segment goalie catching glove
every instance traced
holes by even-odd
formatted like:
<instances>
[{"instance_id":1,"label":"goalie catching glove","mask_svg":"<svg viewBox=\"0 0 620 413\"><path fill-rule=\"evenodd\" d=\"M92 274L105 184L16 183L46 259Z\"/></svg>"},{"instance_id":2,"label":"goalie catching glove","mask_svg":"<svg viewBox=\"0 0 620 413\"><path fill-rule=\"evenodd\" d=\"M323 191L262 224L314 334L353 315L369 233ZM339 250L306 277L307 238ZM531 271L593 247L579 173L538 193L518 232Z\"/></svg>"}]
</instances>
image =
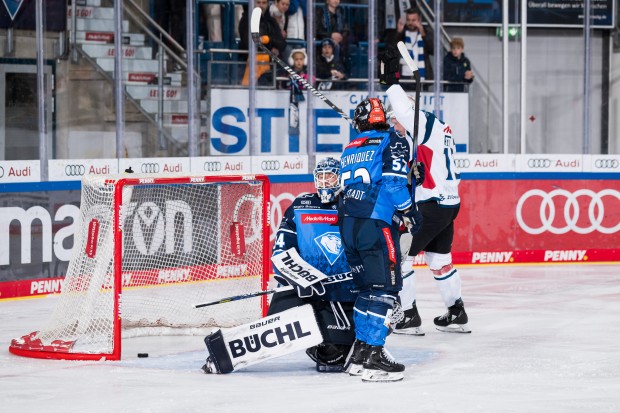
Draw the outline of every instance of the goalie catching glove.
<instances>
[{"instance_id":1,"label":"goalie catching glove","mask_svg":"<svg viewBox=\"0 0 620 413\"><path fill-rule=\"evenodd\" d=\"M393 46L389 45L384 53L378 58L380 59L379 76L380 84L390 86L399 83L401 65L400 64L400 59L401 57L399 51Z\"/></svg>"},{"instance_id":2,"label":"goalie catching glove","mask_svg":"<svg viewBox=\"0 0 620 413\"><path fill-rule=\"evenodd\" d=\"M320 295L325 294L325 288L321 282L329 277L304 260L293 247L276 255L272 256L271 261L273 262L276 273L273 278L282 285L287 286L289 285L295 288L299 297L304 298L308 298L315 294Z\"/></svg>"}]
</instances>

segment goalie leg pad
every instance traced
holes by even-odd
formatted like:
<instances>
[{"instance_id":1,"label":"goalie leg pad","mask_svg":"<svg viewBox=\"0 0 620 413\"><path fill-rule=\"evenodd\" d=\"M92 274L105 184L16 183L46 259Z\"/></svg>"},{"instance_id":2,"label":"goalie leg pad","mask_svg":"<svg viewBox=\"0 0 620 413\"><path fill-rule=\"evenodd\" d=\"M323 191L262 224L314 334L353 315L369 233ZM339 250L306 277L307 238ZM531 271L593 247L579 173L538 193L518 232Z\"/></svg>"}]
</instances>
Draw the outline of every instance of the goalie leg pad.
<instances>
[{"instance_id":1,"label":"goalie leg pad","mask_svg":"<svg viewBox=\"0 0 620 413\"><path fill-rule=\"evenodd\" d=\"M228 373L245 367L311 347L317 345L323 341L312 305L305 305L281 312L244 325L225 330L219 330L206 337L205 341L209 354L204 370L210 373Z\"/></svg>"}]
</instances>

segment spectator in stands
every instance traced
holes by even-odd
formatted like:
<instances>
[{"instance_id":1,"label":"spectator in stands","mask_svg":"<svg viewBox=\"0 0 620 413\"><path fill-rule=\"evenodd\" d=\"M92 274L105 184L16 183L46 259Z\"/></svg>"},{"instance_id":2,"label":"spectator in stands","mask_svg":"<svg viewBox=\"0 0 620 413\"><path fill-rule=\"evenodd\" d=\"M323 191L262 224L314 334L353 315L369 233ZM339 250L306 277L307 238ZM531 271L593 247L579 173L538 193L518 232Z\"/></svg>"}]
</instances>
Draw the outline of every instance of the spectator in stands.
<instances>
[{"instance_id":1,"label":"spectator in stands","mask_svg":"<svg viewBox=\"0 0 620 413\"><path fill-rule=\"evenodd\" d=\"M287 38L290 39L299 39L303 40L306 38L305 33L306 0L290 0L290 4L287 13L288 17Z\"/></svg>"},{"instance_id":2,"label":"spectator in stands","mask_svg":"<svg viewBox=\"0 0 620 413\"><path fill-rule=\"evenodd\" d=\"M330 38L326 38L321 41L321 55L317 61L316 68L317 68L316 73L317 78L321 79L342 80L346 79L346 70L340 59L337 58L334 52L335 46L335 42ZM338 89L342 89L344 88L342 83L335 83L327 80L319 82L318 89L323 90Z\"/></svg>"},{"instance_id":3,"label":"spectator in stands","mask_svg":"<svg viewBox=\"0 0 620 413\"><path fill-rule=\"evenodd\" d=\"M261 41L277 56L283 56L286 46L286 42L282 35L280 27L268 11L269 7L268 0L255 0L255 6L261 8L262 12L259 28L259 33L261 37ZM249 36L249 29L248 24L251 14L244 6L244 12L239 24L240 43L239 50L248 50L249 43L253 43ZM267 53L257 53L256 78L260 78L262 74L270 70L269 59ZM246 68L242 81L242 85L247 86L249 83L249 64Z\"/></svg>"},{"instance_id":4,"label":"spectator in stands","mask_svg":"<svg viewBox=\"0 0 620 413\"><path fill-rule=\"evenodd\" d=\"M342 58L347 55L346 47L349 29L342 10L340 7L340 0L325 0L325 5L317 7L314 19L314 34L316 39L330 38L335 43L335 53L337 57Z\"/></svg>"},{"instance_id":5,"label":"spectator in stands","mask_svg":"<svg viewBox=\"0 0 620 413\"><path fill-rule=\"evenodd\" d=\"M443 86L446 92L465 92L465 82L470 84L474 81L474 76L469 59L464 55L464 39L455 36L451 41L450 44L451 51L446 54L443 61L443 80L454 82L462 82L462 84L451 84Z\"/></svg>"},{"instance_id":6,"label":"spectator in stands","mask_svg":"<svg viewBox=\"0 0 620 413\"><path fill-rule=\"evenodd\" d=\"M200 5L202 13L203 18L207 29L207 40L210 42L222 42L222 35L221 10L222 6L219 4L204 4L204 3Z\"/></svg>"},{"instance_id":7,"label":"spectator in stands","mask_svg":"<svg viewBox=\"0 0 620 413\"><path fill-rule=\"evenodd\" d=\"M262 15L259 28L259 33L264 43L275 55L282 56L286 46L286 42L282 35L280 27L274 18L268 13L269 5L268 0L255 0L255 6L262 8ZM244 12L239 24L240 43L239 50L248 50L248 44L252 43L249 34L248 20L249 20L252 12L244 8Z\"/></svg>"},{"instance_id":8,"label":"spectator in stands","mask_svg":"<svg viewBox=\"0 0 620 413\"><path fill-rule=\"evenodd\" d=\"M421 15L418 9L413 8L406 11L405 20L401 18L398 22L396 31L386 34L386 43L395 46L400 41L404 42L419 70L420 76L422 80L433 80L433 72L430 57L434 52L434 46L433 33L430 27L423 26ZM412 76L412 72L405 63L401 59L401 74L406 77Z\"/></svg>"},{"instance_id":9,"label":"spectator in stands","mask_svg":"<svg viewBox=\"0 0 620 413\"><path fill-rule=\"evenodd\" d=\"M287 37L287 31L289 19L289 16L287 15L287 11L290 5L290 0L275 0L271 5L269 9L270 14L278 24L283 38L286 39Z\"/></svg>"},{"instance_id":10,"label":"spectator in stands","mask_svg":"<svg viewBox=\"0 0 620 413\"><path fill-rule=\"evenodd\" d=\"M307 72L307 54L305 48L300 48L296 49L293 49L288 60L289 65L297 75L298 75L309 83ZM301 82L294 80L291 76L291 80L282 82L281 81L280 88L286 89L290 89L291 85L291 82L296 82L297 86L296 90L301 91L305 90L305 88ZM288 73L282 69L278 76L286 76Z\"/></svg>"}]
</instances>

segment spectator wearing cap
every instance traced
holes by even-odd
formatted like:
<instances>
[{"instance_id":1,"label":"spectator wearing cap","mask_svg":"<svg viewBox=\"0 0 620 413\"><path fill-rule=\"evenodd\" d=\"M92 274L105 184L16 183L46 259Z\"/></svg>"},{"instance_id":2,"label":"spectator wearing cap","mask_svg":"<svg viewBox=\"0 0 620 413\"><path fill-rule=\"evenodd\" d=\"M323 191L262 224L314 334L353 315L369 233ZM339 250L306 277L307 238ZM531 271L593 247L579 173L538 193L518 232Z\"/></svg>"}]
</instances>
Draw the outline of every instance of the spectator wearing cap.
<instances>
[{"instance_id":1,"label":"spectator wearing cap","mask_svg":"<svg viewBox=\"0 0 620 413\"><path fill-rule=\"evenodd\" d=\"M316 74L318 79L324 79L318 85L318 89L322 90L339 89L343 89L343 84L334 84L331 80L344 80L347 78L346 74L346 70L344 66L334 53L335 43L331 38L326 38L321 41L321 55L317 61L317 67Z\"/></svg>"},{"instance_id":2,"label":"spectator wearing cap","mask_svg":"<svg viewBox=\"0 0 620 413\"><path fill-rule=\"evenodd\" d=\"M471 84L474 80L474 76L469 59L464 55L464 40L459 37L454 37L450 43L451 50L445 55L443 63L443 80L453 82L458 82L461 84L449 84L444 86L444 91L449 92L465 92L465 84Z\"/></svg>"}]
</instances>

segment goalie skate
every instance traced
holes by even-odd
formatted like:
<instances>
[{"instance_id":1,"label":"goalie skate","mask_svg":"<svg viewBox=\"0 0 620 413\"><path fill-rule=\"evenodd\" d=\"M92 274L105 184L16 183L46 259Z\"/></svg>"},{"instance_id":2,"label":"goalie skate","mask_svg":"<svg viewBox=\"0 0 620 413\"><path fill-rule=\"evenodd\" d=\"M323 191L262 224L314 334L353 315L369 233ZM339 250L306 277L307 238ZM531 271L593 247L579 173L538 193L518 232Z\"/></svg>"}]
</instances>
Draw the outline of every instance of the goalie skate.
<instances>
[{"instance_id":1,"label":"goalie skate","mask_svg":"<svg viewBox=\"0 0 620 413\"><path fill-rule=\"evenodd\" d=\"M434 319L437 330L444 332L457 333L471 333L471 330L467 327L468 317L464 309L464 305L462 299L459 298L454 305L450 306L447 313Z\"/></svg>"}]
</instances>

